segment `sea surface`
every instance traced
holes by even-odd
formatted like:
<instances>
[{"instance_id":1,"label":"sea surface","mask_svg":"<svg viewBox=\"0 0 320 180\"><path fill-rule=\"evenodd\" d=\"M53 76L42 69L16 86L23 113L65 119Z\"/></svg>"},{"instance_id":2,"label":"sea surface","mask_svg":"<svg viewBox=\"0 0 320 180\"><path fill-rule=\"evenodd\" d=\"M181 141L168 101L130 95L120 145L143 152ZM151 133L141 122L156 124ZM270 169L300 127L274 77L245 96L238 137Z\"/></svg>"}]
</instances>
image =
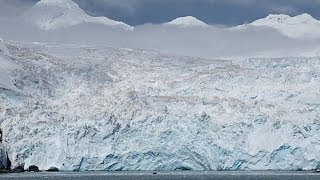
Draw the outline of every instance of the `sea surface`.
<instances>
[{"instance_id":1,"label":"sea surface","mask_svg":"<svg viewBox=\"0 0 320 180\"><path fill-rule=\"evenodd\" d=\"M125 180L129 179L154 180L202 180L206 179L219 180L320 180L320 173L313 172L309 171L308 172L304 171L239 171L235 172L231 171L211 171L205 172L201 171L183 171L163 172L151 171L129 172L100 172L52 172L24 173L0 174L0 180L47 180L71 180L75 179L80 180Z\"/></svg>"}]
</instances>

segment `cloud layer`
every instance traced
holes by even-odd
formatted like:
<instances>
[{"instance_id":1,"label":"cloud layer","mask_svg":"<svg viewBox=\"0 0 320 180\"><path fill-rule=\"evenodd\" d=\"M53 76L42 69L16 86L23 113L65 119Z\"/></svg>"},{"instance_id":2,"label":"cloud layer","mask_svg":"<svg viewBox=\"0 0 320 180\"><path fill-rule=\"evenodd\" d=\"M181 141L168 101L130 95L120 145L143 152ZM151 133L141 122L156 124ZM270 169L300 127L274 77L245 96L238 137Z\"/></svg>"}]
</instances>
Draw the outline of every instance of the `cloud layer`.
<instances>
[{"instance_id":1,"label":"cloud layer","mask_svg":"<svg viewBox=\"0 0 320 180\"><path fill-rule=\"evenodd\" d=\"M159 23L168 21L180 16L191 15L203 20L211 24L215 24L234 25L252 21L272 13L295 15L303 13L308 13L319 19L320 17L320 13L317 8L320 5L319 0L309 0L305 1L297 0L219 0L185 0L183 1L169 0L91 0L74 0L92 15L103 15L117 20L121 20L129 24L134 25L148 23Z\"/></svg>"}]
</instances>

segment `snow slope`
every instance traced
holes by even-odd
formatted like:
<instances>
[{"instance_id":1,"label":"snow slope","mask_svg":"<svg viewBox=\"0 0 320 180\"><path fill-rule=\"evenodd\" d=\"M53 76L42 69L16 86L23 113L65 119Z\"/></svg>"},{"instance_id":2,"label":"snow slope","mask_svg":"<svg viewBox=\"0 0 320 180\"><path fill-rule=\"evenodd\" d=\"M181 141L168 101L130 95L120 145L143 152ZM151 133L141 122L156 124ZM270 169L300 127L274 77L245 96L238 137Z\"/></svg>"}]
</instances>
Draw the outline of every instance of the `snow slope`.
<instances>
[{"instance_id":1,"label":"snow slope","mask_svg":"<svg viewBox=\"0 0 320 180\"><path fill-rule=\"evenodd\" d=\"M267 18L260 19L255 21L248 25L254 26L257 26L262 27L260 26L270 27L278 30L285 35L289 37L296 38L320 38L320 21L319 21L315 19L310 15L305 13L297 16L292 17L287 15L280 14L278 15L272 14L266 17Z\"/></svg>"},{"instance_id":2,"label":"snow slope","mask_svg":"<svg viewBox=\"0 0 320 180\"><path fill-rule=\"evenodd\" d=\"M164 24L167 25L182 27L209 27L209 25L208 25L204 22L194 17L190 16L186 16L184 17L180 17L173 20L167 23Z\"/></svg>"},{"instance_id":3,"label":"snow slope","mask_svg":"<svg viewBox=\"0 0 320 180\"><path fill-rule=\"evenodd\" d=\"M19 67L16 63L10 60L9 60L8 56L10 55L2 39L0 39L0 91L5 90L17 90L17 89L14 85L13 80L10 75L12 72L13 71Z\"/></svg>"},{"instance_id":4,"label":"snow slope","mask_svg":"<svg viewBox=\"0 0 320 180\"><path fill-rule=\"evenodd\" d=\"M34 24L38 27L44 30L50 30L68 27L80 24L87 23L99 24L104 25L107 27L115 27L128 30L132 30L134 28L124 23L112 20L105 17L92 17L88 15L80 8L78 4L77 4L71 0L41 0L32 8L24 15L24 21Z\"/></svg>"},{"instance_id":5,"label":"snow slope","mask_svg":"<svg viewBox=\"0 0 320 180\"><path fill-rule=\"evenodd\" d=\"M253 59L226 61L214 60L168 55L151 51L80 46L59 46L5 42L12 58L21 63L21 69L12 76L20 90L26 94L20 97L0 93L0 121L4 131L5 145L8 149L9 156L14 165L23 163L27 166L34 164L43 169L53 166L63 170L171 170L187 169L200 170L243 170L256 169L291 170L320 168L320 122L320 58L302 58Z\"/></svg>"}]
</instances>

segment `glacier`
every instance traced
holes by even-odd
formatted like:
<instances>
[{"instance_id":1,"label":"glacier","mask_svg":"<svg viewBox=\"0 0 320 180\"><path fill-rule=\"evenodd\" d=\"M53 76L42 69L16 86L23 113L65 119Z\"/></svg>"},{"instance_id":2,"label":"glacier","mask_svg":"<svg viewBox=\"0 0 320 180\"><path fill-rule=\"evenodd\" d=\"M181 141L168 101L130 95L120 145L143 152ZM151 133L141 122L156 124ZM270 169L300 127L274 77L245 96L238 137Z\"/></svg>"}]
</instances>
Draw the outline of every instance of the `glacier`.
<instances>
[{"instance_id":1,"label":"glacier","mask_svg":"<svg viewBox=\"0 0 320 180\"><path fill-rule=\"evenodd\" d=\"M13 166L24 164L26 168L30 165L37 165L41 170L54 166L62 170L84 171L89 170L308 170L320 168L320 57L267 58L222 60L187 57L137 49L123 49L98 46L60 45L11 41L0 41L1 49L0 59L1 63L0 80L0 121L4 136L4 143Z\"/></svg>"}]
</instances>

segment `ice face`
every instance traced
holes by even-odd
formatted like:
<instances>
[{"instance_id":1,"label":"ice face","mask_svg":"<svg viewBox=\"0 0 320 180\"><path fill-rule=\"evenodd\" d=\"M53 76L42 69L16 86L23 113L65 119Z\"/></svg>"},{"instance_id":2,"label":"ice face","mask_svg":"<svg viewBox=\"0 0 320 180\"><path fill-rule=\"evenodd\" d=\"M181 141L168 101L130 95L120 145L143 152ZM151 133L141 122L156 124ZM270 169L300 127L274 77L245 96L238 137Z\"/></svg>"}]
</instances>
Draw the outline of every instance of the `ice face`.
<instances>
[{"instance_id":1,"label":"ice face","mask_svg":"<svg viewBox=\"0 0 320 180\"><path fill-rule=\"evenodd\" d=\"M316 169L320 163L319 146L320 88L320 58L289 58L236 60L230 61L210 60L162 54L157 52L140 50L77 46L61 46L26 44L7 42L11 57L21 64L20 70L10 75L23 95L11 94L0 91L0 115L6 146L13 165L23 163L27 166L34 164L43 169L53 166L63 170L176 170L181 169L204 170L264 170L268 169L279 170Z\"/></svg>"}]
</instances>

